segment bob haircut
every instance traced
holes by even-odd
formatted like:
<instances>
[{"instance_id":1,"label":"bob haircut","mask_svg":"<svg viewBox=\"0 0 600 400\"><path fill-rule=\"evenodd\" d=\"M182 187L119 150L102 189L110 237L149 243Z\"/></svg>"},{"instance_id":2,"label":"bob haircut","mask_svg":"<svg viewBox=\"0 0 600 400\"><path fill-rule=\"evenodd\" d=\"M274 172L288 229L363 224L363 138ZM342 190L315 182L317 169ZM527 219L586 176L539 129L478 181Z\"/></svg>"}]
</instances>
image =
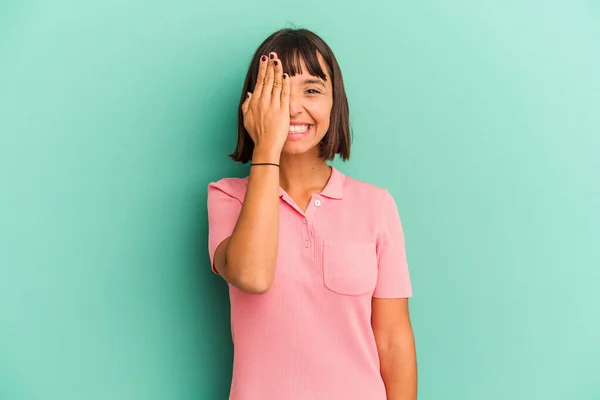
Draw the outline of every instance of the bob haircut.
<instances>
[{"instance_id":1,"label":"bob haircut","mask_svg":"<svg viewBox=\"0 0 600 400\"><path fill-rule=\"evenodd\" d=\"M348 161L350 153L351 136L349 118L349 109L340 68L331 48L317 34L305 29L296 29L286 28L271 34L256 50L249 67L241 93L238 109L238 135L236 149L229 157L238 162L245 164L253 158L254 143L244 126L243 117L241 107L246 97L246 92L253 92L257 80L259 65L259 58L272 52L276 52L282 64L283 71L290 76L303 73L301 67L301 59L305 64L309 73L324 80L327 79L317 57L317 52L322 56L327 67L333 91L333 103L330 118L329 129L319 144L320 156L322 160L333 160L338 153L343 161Z\"/></svg>"}]
</instances>

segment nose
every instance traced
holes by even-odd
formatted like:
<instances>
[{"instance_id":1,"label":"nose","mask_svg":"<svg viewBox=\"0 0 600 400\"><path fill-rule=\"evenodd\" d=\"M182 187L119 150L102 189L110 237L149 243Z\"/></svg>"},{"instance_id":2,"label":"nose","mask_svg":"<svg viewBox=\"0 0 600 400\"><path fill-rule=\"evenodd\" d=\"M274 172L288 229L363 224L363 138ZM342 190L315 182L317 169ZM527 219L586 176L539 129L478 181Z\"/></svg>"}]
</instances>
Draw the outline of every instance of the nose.
<instances>
[{"instance_id":1,"label":"nose","mask_svg":"<svg viewBox=\"0 0 600 400\"><path fill-rule=\"evenodd\" d=\"M296 94L294 90L290 90L289 105L289 109L290 117L293 118L299 115L303 112L303 108L301 94Z\"/></svg>"}]
</instances>

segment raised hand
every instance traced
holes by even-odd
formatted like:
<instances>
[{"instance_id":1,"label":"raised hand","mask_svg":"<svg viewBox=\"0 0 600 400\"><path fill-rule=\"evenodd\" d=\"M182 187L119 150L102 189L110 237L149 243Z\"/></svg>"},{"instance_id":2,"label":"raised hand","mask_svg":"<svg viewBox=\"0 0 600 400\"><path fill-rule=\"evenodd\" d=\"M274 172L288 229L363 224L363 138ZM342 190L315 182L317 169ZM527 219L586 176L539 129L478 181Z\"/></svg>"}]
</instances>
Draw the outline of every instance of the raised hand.
<instances>
[{"instance_id":1,"label":"raised hand","mask_svg":"<svg viewBox=\"0 0 600 400\"><path fill-rule=\"evenodd\" d=\"M242 106L242 111L244 119L244 126L250 135L255 144L255 150L260 149L267 153L280 154L287 138L290 124L289 105L290 80L288 75L283 73L282 65L276 53L272 52L269 57L263 55L260 60L259 70L256 84L253 93L249 93Z\"/></svg>"}]
</instances>

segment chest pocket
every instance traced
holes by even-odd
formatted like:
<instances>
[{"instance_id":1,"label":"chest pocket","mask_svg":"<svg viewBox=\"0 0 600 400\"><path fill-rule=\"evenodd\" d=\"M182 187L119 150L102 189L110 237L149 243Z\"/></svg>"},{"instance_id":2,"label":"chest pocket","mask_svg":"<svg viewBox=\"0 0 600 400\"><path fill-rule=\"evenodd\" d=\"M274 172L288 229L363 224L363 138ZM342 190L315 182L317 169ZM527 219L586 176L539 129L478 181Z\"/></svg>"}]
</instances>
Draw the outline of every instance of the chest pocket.
<instances>
[{"instance_id":1,"label":"chest pocket","mask_svg":"<svg viewBox=\"0 0 600 400\"><path fill-rule=\"evenodd\" d=\"M378 272L377 267L377 258L376 254L375 243L363 242L354 243L338 242L325 242L323 250L323 261L324 285L330 290L337 293L347 295L362 295L373 291L376 285Z\"/></svg>"}]
</instances>

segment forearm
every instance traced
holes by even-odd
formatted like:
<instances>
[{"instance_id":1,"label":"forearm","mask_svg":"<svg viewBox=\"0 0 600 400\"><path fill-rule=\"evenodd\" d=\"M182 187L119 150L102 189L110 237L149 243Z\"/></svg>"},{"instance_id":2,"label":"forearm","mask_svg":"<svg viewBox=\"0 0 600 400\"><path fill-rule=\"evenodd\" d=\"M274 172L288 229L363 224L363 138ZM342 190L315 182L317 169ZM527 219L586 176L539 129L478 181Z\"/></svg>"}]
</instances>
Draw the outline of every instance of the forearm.
<instances>
[{"instance_id":1,"label":"forearm","mask_svg":"<svg viewBox=\"0 0 600 400\"><path fill-rule=\"evenodd\" d=\"M381 374L385 384L387 396L387 400L417 400L417 370L416 355L413 337L404 339L403 343L396 344L387 349L380 351L380 364Z\"/></svg>"},{"instance_id":2,"label":"forearm","mask_svg":"<svg viewBox=\"0 0 600 400\"><path fill-rule=\"evenodd\" d=\"M271 165L251 167L248 180L248 185L240 215L229 241L226 252L226 261L227 275L251 290L255 292L265 292L272 283L277 256L279 219L279 168ZM268 151L255 150L253 157L253 162L264 162L279 163L279 155Z\"/></svg>"}]
</instances>

